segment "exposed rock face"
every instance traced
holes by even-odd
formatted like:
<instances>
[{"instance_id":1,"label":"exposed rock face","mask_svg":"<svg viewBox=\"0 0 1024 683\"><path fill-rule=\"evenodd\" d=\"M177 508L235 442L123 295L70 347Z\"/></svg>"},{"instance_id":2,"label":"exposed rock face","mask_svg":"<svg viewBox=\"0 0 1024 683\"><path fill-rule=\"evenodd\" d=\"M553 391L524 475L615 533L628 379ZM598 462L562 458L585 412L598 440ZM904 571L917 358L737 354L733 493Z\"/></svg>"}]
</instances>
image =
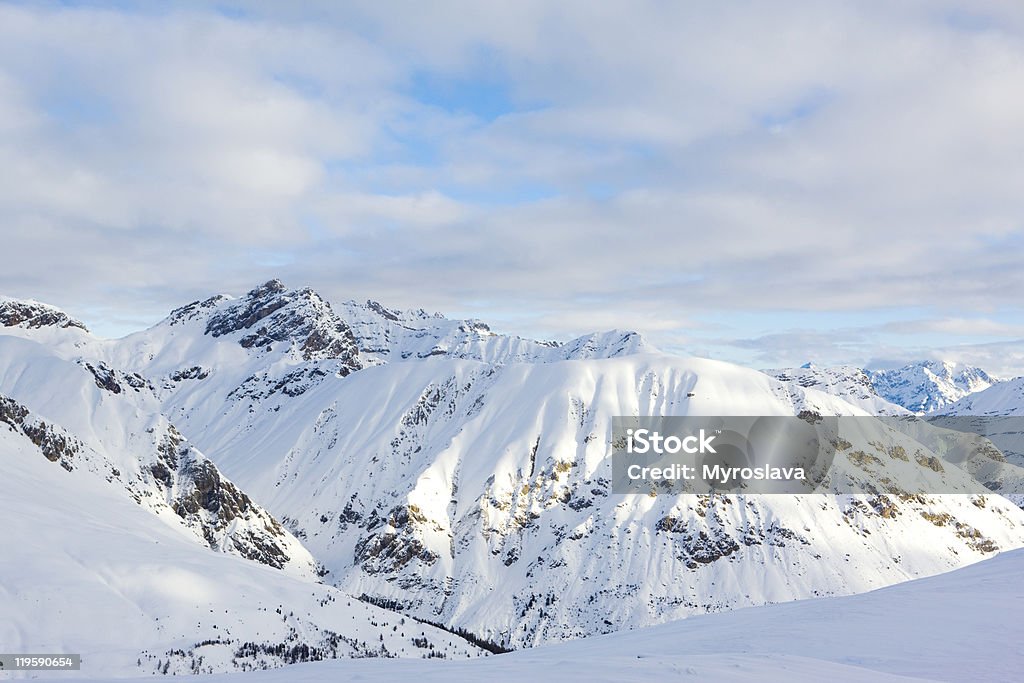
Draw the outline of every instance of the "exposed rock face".
<instances>
[{"instance_id":1,"label":"exposed rock face","mask_svg":"<svg viewBox=\"0 0 1024 683\"><path fill-rule=\"evenodd\" d=\"M205 333L215 338L240 332L238 343L245 348L270 348L279 343L288 343L305 361L334 359L346 361L351 371L359 369L358 346L349 326L336 315L329 304L310 288L288 291L276 278L252 290L243 298L226 306L221 306L207 320Z\"/></svg>"},{"instance_id":2,"label":"exposed rock face","mask_svg":"<svg viewBox=\"0 0 1024 683\"><path fill-rule=\"evenodd\" d=\"M186 380L200 380L205 379L209 376L210 372L201 366L196 365L191 367L174 372L168 378L173 382L180 382Z\"/></svg>"},{"instance_id":3,"label":"exposed rock face","mask_svg":"<svg viewBox=\"0 0 1024 683\"><path fill-rule=\"evenodd\" d=\"M285 541L288 535L278 521L254 504L249 497L221 475L215 465L195 450L171 424L158 440L155 461L148 466L149 479L159 488L165 502L190 527L199 533L212 549L225 550L279 569L283 568L290 560ZM233 522L239 529L231 530Z\"/></svg>"},{"instance_id":4,"label":"exposed rock face","mask_svg":"<svg viewBox=\"0 0 1024 683\"><path fill-rule=\"evenodd\" d=\"M374 515L370 515L366 526L372 533L358 541L355 547L355 559L368 574L390 573L398 571L414 560L428 566L437 561L438 555L423 544L419 537L418 527L433 527L433 531L445 531L436 525L431 523L416 505L400 505L391 510L386 521Z\"/></svg>"},{"instance_id":5,"label":"exposed rock face","mask_svg":"<svg viewBox=\"0 0 1024 683\"><path fill-rule=\"evenodd\" d=\"M5 387L13 395L0 394L0 430L6 428L28 439L48 461L58 464L74 478L99 478L116 495L132 500L167 524L189 530L198 542L215 550L243 557L296 575L315 578L319 570L313 558L281 524L227 478L161 414L153 386L138 374L115 369L100 359L69 361L46 356L45 345L18 337L0 335L0 379L19 378ZM55 400L54 396L74 396L74 400Z\"/></svg>"},{"instance_id":6,"label":"exposed rock face","mask_svg":"<svg viewBox=\"0 0 1024 683\"><path fill-rule=\"evenodd\" d=\"M105 363L100 361L94 362L80 361L80 365L90 372L94 378L97 387L114 394L121 394L125 386L137 392L147 389L152 392L154 388L151 382L137 373L119 372L110 367Z\"/></svg>"},{"instance_id":7,"label":"exposed rock face","mask_svg":"<svg viewBox=\"0 0 1024 683\"><path fill-rule=\"evenodd\" d=\"M19 327L27 329L36 329L46 327L69 328L78 328L84 331L88 331L83 323L69 316L55 307L40 303L0 298L0 326L9 327Z\"/></svg>"},{"instance_id":8,"label":"exposed rock face","mask_svg":"<svg viewBox=\"0 0 1024 683\"><path fill-rule=\"evenodd\" d=\"M73 461L82 449L81 442L62 430L32 416L26 407L8 397L0 395L0 421L16 432L20 432L30 439L49 462L57 462L70 472L73 468Z\"/></svg>"},{"instance_id":9,"label":"exposed rock face","mask_svg":"<svg viewBox=\"0 0 1024 683\"><path fill-rule=\"evenodd\" d=\"M177 325L181 325L191 320L194 320L206 315L220 303L229 300L225 295L216 295L203 300L198 300L173 310L168 318L168 324L172 326Z\"/></svg>"}]
</instances>

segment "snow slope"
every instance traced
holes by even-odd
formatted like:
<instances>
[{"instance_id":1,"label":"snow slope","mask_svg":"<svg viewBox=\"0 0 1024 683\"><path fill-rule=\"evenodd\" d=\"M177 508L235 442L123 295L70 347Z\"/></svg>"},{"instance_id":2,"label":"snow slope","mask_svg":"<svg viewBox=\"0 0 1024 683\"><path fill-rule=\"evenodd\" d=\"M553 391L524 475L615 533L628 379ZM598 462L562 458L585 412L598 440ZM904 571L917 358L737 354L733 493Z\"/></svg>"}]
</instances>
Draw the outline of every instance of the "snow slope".
<instances>
[{"instance_id":1,"label":"snow slope","mask_svg":"<svg viewBox=\"0 0 1024 683\"><path fill-rule=\"evenodd\" d=\"M386 681L411 679L449 683L480 680L515 683L525 680L604 681L700 680L712 682L811 681L1018 681L1024 658L1018 639L1020 613L1024 610L1024 593L1019 578L1024 570L1024 551L1012 551L966 568L854 596L809 600L702 616L655 627L553 645L467 662L339 661L300 665L282 671L254 673L247 678L254 683L298 683L334 680ZM185 677L184 681L219 683L227 679Z\"/></svg>"}]
</instances>

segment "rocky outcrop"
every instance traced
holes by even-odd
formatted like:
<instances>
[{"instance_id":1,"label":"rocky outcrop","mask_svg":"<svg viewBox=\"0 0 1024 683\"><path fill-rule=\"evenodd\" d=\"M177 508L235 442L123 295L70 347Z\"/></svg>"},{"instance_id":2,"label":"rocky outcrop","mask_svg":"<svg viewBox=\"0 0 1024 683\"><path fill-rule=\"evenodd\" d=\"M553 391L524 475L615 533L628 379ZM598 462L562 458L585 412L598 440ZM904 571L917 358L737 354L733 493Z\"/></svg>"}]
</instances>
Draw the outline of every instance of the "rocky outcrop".
<instances>
[{"instance_id":1,"label":"rocky outcrop","mask_svg":"<svg viewBox=\"0 0 1024 683\"><path fill-rule=\"evenodd\" d=\"M139 504L160 515L169 509L179 518L181 523L212 549L240 556L279 569L290 568L311 577L317 568L308 553L281 525L277 520L221 474L215 465L196 449L166 420L148 430L152 446L150 452L136 452L128 459L116 461L94 449L62 427L37 416L24 404L0 394L0 428L7 428L27 438L48 461L58 464L70 473L101 476L112 486L119 488Z\"/></svg>"},{"instance_id":2,"label":"rocky outcrop","mask_svg":"<svg viewBox=\"0 0 1024 683\"><path fill-rule=\"evenodd\" d=\"M143 468L141 485L139 492L140 498L156 498L159 504L165 504L212 549L226 551L280 569L291 560L289 553L300 547L275 518L258 506L240 489L222 475L215 465L193 447L173 426L168 424L163 430L153 430L156 447L151 462Z\"/></svg>"},{"instance_id":3,"label":"rocky outcrop","mask_svg":"<svg viewBox=\"0 0 1024 683\"><path fill-rule=\"evenodd\" d=\"M207 320L205 333L213 337L236 335L242 348L269 349L284 342L304 361L334 359L344 361L351 372L362 366L359 359L358 346L349 326L335 314L330 305L310 288L290 291L276 278L252 290L243 298L226 306L220 306Z\"/></svg>"},{"instance_id":4,"label":"rocky outcrop","mask_svg":"<svg viewBox=\"0 0 1024 683\"><path fill-rule=\"evenodd\" d=\"M184 306L174 309L168 317L167 322L170 326L182 325L192 320L198 319L205 315L207 315L220 303L230 299L223 295L216 295L203 300L194 301Z\"/></svg>"},{"instance_id":5,"label":"rocky outcrop","mask_svg":"<svg viewBox=\"0 0 1024 683\"><path fill-rule=\"evenodd\" d=\"M153 392L154 388L151 382L137 373L119 372L110 367L106 363L99 361L95 362L79 361L81 365L92 374L97 387L114 394L119 394L126 390L125 388L139 392L146 389Z\"/></svg>"},{"instance_id":6,"label":"rocky outcrop","mask_svg":"<svg viewBox=\"0 0 1024 683\"><path fill-rule=\"evenodd\" d=\"M35 302L10 299L0 299L0 326L9 327L18 327L26 329L37 329L46 327L65 328L77 328L84 331L88 331L85 325L55 307Z\"/></svg>"},{"instance_id":7,"label":"rocky outcrop","mask_svg":"<svg viewBox=\"0 0 1024 683\"><path fill-rule=\"evenodd\" d=\"M390 511L386 521L371 515L367 526L374 532L358 541L355 547L355 561L361 564L363 570L370 574L388 573L400 570L414 560L428 566L437 561L438 555L425 546L418 536L418 527L429 526L427 517L414 505L399 505Z\"/></svg>"},{"instance_id":8,"label":"rocky outcrop","mask_svg":"<svg viewBox=\"0 0 1024 683\"><path fill-rule=\"evenodd\" d=\"M47 460L58 463L68 471L73 469L73 461L82 449L82 443L63 430L32 416L27 408L11 398L0 395L0 422L4 423L11 429L24 435L36 446Z\"/></svg>"}]
</instances>

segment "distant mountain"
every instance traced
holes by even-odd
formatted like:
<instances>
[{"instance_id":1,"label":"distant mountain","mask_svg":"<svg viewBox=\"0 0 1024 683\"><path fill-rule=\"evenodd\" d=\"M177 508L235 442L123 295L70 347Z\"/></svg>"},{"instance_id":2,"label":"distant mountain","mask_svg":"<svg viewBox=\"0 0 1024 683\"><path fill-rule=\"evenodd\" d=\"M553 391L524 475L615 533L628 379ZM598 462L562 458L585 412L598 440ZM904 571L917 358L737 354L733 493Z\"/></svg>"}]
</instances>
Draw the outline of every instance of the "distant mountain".
<instances>
[{"instance_id":1,"label":"distant mountain","mask_svg":"<svg viewBox=\"0 0 1024 683\"><path fill-rule=\"evenodd\" d=\"M810 362L798 368L770 369L762 371L782 381L794 383L805 388L813 388L841 398L871 414L880 415L944 412L958 401L998 385L1000 381L979 368L950 362L934 361L921 361L893 370L866 371L855 366L818 366Z\"/></svg>"},{"instance_id":2,"label":"distant mountain","mask_svg":"<svg viewBox=\"0 0 1024 683\"><path fill-rule=\"evenodd\" d=\"M980 368L947 361L921 361L895 369L870 372L871 383L882 398L916 413L928 413L942 409L967 396L991 387L999 381Z\"/></svg>"},{"instance_id":3,"label":"distant mountain","mask_svg":"<svg viewBox=\"0 0 1024 683\"><path fill-rule=\"evenodd\" d=\"M955 402L943 407L939 412L951 415L976 415L981 416L1004 415L1024 416L1024 376L1004 381L995 384L990 387L964 397Z\"/></svg>"},{"instance_id":4,"label":"distant mountain","mask_svg":"<svg viewBox=\"0 0 1024 683\"><path fill-rule=\"evenodd\" d=\"M910 412L904 407L891 402L878 394L873 384L871 375L862 369L852 366L819 367L810 362L798 368L780 369L769 369L762 371L781 381L794 383L801 387L814 389L840 398L872 415L893 415L906 414Z\"/></svg>"}]
</instances>

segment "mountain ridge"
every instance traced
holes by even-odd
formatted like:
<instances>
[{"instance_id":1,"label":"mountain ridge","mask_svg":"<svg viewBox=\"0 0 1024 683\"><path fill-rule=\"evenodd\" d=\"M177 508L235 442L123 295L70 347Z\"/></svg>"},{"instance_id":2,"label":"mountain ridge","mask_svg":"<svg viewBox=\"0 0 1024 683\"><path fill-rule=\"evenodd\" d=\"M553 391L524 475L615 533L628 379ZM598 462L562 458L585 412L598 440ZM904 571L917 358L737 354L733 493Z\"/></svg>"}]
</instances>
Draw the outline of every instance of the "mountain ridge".
<instances>
[{"instance_id":1,"label":"mountain ridge","mask_svg":"<svg viewBox=\"0 0 1024 683\"><path fill-rule=\"evenodd\" d=\"M947 570L1024 543L1024 512L997 496L826 496L820 503L799 497L694 494L620 497L610 487L608 446L613 415L863 415L874 400L858 373L838 378L867 395L868 405L732 364L667 355L650 348L638 334L608 331L558 345L497 334L481 323L392 310L372 302L334 306L308 288L291 290L276 280L258 286L242 297L213 296L177 308L161 323L116 341L46 334L46 352L74 366L106 402L138 395L152 413L164 415L233 481L267 508L328 572L324 578L349 593L514 649L739 607L859 591ZM880 465L906 454L864 444L864 450L848 449L836 460L839 474L887 491ZM929 476L947 480L955 490L964 473L937 467ZM0 373L0 391L17 388L19 373ZM925 447L908 437L878 432L911 450ZM31 339L39 330L10 328L10 334Z\"/></svg>"}]
</instances>

